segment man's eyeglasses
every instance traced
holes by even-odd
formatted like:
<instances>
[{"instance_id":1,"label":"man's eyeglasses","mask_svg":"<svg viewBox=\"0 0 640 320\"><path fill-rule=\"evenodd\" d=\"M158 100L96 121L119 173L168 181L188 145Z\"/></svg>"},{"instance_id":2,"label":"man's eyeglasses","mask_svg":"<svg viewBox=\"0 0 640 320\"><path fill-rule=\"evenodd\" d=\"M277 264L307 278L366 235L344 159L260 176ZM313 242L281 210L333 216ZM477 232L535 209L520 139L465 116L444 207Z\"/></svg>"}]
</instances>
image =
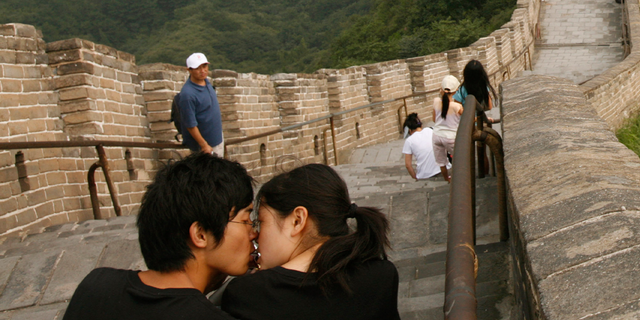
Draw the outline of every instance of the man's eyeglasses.
<instances>
[{"instance_id":1,"label":"man's eyeglasses","mask_svg":"<svg viewBox=\"0 0 640 320\"><path fill-rule=\"evenodd\" d=\"M260 221L256 220L250 222L248 221L237 221L229 220L228 222L243 224L251 226L252 230L256 232L259 232L260 228Z\"/></svg>"}]
</instances>

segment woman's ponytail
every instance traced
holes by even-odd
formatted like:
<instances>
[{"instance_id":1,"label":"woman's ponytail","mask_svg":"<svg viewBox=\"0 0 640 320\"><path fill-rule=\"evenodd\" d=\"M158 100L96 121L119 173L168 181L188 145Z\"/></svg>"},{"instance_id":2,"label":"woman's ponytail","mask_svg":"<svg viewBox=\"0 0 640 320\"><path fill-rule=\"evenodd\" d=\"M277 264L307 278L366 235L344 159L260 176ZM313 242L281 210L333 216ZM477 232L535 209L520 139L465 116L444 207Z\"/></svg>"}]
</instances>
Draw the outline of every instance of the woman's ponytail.
<instances>
[{"instance_id":1,"label":"woman's ponytail","mask_svg":"<svg viewBox=\"0 0 640 320\"><path fill-rule=\"evenodd\" d=\"M374 259L386 259L386 249L389 245L388 233L389 229L389 223L385 215L378 208L366 207L357 207L354 211L353 216L358 224L355 231L347 235L332 237L319 248L310 265L310 270L317 270L318 283L325 293L334 287L337 282L345 291L351 292L348 282L347 272L353 267Z\"/></svg>"},{"instance_id":2,"label":"woman's ponytail","mask_svg":"<svg viewBox=\"0 0 640 320\"><path fill-rule=\"evenodd\" d=\"M448 112L450 100L449 99L449 93L445 91L441 99L442 103L441 117L446 120L446 116Z\"/></svg>"}]
</instances>

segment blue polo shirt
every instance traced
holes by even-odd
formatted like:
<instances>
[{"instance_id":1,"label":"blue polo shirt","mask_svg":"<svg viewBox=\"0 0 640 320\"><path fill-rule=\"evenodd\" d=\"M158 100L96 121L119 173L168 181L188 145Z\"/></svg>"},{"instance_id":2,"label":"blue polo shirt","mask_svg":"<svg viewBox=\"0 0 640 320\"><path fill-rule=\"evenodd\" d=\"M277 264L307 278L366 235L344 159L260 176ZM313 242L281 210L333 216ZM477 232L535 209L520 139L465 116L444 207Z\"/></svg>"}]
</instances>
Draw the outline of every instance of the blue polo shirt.
<instances>
[{"instance_id":1,"label":"blue polo shirt","mask_svg":"<svg viewBox=\"0 0 640 320\"><path fill-rule=\"evenodd\" d=\"M219 145L223 141L222 128L221 113L215 90L205 78L206 86L201 86L194 83L188 78L181 91L179 103L180 109L182 131L183 141L183 145L187 146L194 151L200 151L200 146L190 134L187 128L198 127L200 133L207 143L212 147Z\"/></svg>"}]
</instances>

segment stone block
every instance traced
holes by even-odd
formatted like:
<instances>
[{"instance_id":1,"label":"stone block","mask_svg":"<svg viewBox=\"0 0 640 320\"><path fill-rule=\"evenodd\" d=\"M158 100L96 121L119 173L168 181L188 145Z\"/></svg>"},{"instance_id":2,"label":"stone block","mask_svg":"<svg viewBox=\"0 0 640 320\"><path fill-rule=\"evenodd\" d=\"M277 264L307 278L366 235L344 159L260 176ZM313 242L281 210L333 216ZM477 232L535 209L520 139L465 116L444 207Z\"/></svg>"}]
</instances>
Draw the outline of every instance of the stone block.
<instances>
[{"instance_id":1,"label":"stone block","mask_svg":"<svg viewBox=\"0 0 640 320\"><path fill-rule=\"evenodd\" d=\"M175 92L171 91L156 91L152 92L144 92L143 96L146 102L157 101L163 101L172 100L175 95Z\"/></svg>"},{"instance_id":2,"label":"stone block","mask_svg":"<svg viewBox=\"0 0 640 320\"><path fill-rule=\"evenodd\" d=\"M64 172L49 172L45 175L48 185L61 185L67 183L66 173ZM64 159L60 159L61 162Z\"/></svg>"},{"instance_id":3,"label":"stone block","mask_svg":"<svg viewBox=\"0 0 640 320\"><path fill-rule=\"evenodd\" d=\"M95 266L99 257L104 247L93 244L81 244L72 246L65 250L57 266L50 283L42 299L42 304L47 304L69 300L72 296L77 286L82 280Z\"/></svg>"},{"instance_id":4,"label":"stone block","mask_svg":"<svg viewBox=\"0 0 640 320\"><path fill-rule=\"evenodd\" d=\"M75 49L71 50L63 51L48 52L48 59L49 63L53 65L61 63L78 62L76 61L82 60L83 55L81 49Z\"/></svg>"},{"instance_id":5,"label":"stone block","mask_svg":"<svg viewBox=\"0 0 640 320\"><path fill-rule=\"evenodd\" d=\"M63 40L47 43L47 47L46 51L49 52L69 50L76 49L80 49L87 46L83 44L83 40L78 38L72 38L74 39L69 39Z\"/></svg>"},{"instance_id":6,"label":"stone block","mask_svg":"<svg viewBox=\"0 0 640 320\"><path fill-rule=\"evenodd\" d=\"M46 121L42 119L31 119L28 123L28 127L29 133L32 133L46 131Z\"/></svg>"},{"instance_id":7,"label":"stone block","mask_svg":"<svg viewBox=\"0 0 640 320\"><path fill-rule=\"evenodd\" d=\"M42 88L41 84L44 80L24 80L22 83L23 89L22 87L23 92L38 92L42 90ZM4 86L3 84L3 88L4 90Z\"/></svg>"},{"instance_id":8,"label":"stone block","mask_svg":"<svg viewBox=\"0 0 640 320\"><path fill-rule=\"evenodd\" d=\"M33 104L47 105L56 104L59 100L59 96L57 93L51 92L40 92L34 97L38 100Z\"/></svg>"},{"instance_id":9,"label":"stone block","mask_svg":"<svg viewBox=\"0 0 640 320\"><path fill-rule=\"evenodd\" d=\"M9 123L8 124L9 134L12 135L17 135L26 134L28 133L28 129L24 122L11 122Z\"/></svg>"},{"instance_id":10,"label":"stone block","mask_svg":"<svg viewBox=\"0 0 640 320\"><path fill-rule=\"evenodd\" d=\"M104 55L108 55L114 57L118 56L117 55L117 50L111 47L104 45L100 44L96 44L95 46L95 50L99 53L103 54Z\"/></svg>"},{"instance_id":11,"label":"stone block","mask_svg":"<svg viewBox=\"0 0 640 320\"><path fill-rule=\"evenodd\" d=\"M71 136L87 135L100 134L105 133L101 125L97 123L84 123L77 125L65 125L65 132Z\"/></svg>"},{"instance_id":12,"label":"stone block","mask_svg":"<svg viewBox=\"0 0 640 320\"><path fill-rule=\"evenodd\" d=\"M13 64L17 63L16 62L16 58L17 54L16 51L9 51L1 50L0 53L0 63Z\"/></svg>"},{"instance_id":13,"label":"stone block","mask_svg":"<svg viewBox=\"0 0 640 320\"><path fill-rule=\"evenodd\" d=\"M15 26L12 24L3 24L5 25L0 25L0 35L5 36L15 36L16 34Z\"/></svg>"},{"instance_id":14,"label":"stone block","mask_svg":"<svg viewBox=\"0 0 640 320\"><path fill-rule=\"evenodd\" d=\"M59 93L59 98L61 101L72 100L81 99L85 99L89 97L89 88L87 87L73 87L69 88L65 88L60 90Z\"/></svg>"},{"instance_id":15,"label":"stone block","mask_svg":"<svg viewBox=\"0 0 640 320\"><path fill-rule=\"evenodd\" d=\"M59 251L33 254L23 256L14 268L8 280L2 296L0 296L0 310L7 310L34 305L46 285L47 281L53 270L56 262L60 255ZM29 287L29 291L24 289Z\"/></svg>"},{"instance_id":16,"label":"stone block","mask_svg":"<svg viewBox=\"0 0 640 320\"><path fill-rule=\"evenodd\" d=\"M22 81L20 80L14 80L2 79L4 80L0 80L0 84L2 89L2 92L22 92Z\"/></svg>"},{"instance_id":17,"label":"stone block","mask_svg":"<svg viewBox=\"0 0 640 320\"><path fill-rule=\"evenodd\" d=\"M64 64L57 66L57 75L64 75L82 73L94 74L94 65L90 63L86 62L76 62Z\"/></svg>"},{"instance_id":18,"label":"stone block","mask_svg":"<svg viewBox=\"0 0 640 320\"><path fill-rule=\"evenodd\" d=\"M4 65L3 68L4 73L4 77L9 78L18 78L16 79L24 78L24 71L22 67L18 66L8 65Z\"/></svg>"},{"instance_id":19,"label":"stone block","mask_svg":"<svg viewBox=\"0 0 640 320\"><path fill-rule=\"evenodd\" d=\"M94 76L86 74L72 74L66 75L56 77L54 81L56 89L60 89L69 87L80 86L86 85L89 86L93 85L93 80Z\"/></svg>"},{"instance_id":20,"label":"stone block","mask_svg":"<svg viewBox=\"0 0 640 320\"><path fill-rule=\"evenodd\" d=\"M64 114L65 113L72 113L78 111L92 110L96 110L97 108L95 101L91 100L74 100L72 101L64 101L60 103L60 112Z\"/></svg>"}]
</instances>

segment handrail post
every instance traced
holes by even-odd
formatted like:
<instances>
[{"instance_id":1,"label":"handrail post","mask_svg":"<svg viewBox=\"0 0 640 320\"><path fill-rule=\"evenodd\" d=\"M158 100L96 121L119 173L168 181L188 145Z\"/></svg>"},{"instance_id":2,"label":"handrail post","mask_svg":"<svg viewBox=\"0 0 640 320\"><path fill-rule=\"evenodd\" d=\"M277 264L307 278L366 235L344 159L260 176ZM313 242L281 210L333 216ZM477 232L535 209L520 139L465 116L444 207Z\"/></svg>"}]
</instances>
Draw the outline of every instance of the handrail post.
<instances>
[{"instance_id":1,"label":"handrail post","mask_svg":"<svg viewBox=\"0 0 640 320\"><path fill-rule=\"evenodd\" d=\"M99 161L94 164L102 168L103 172L114 208L116 216L121 216L121 210L117 196L117 192L110 177L109 172L109 167L107 158L102 144L96 145L96 148L98 153ZM96 205L92 205L94 206L94 215L96 214L95 209ZM95 189L95 181L93 178L93 184ZM99 203L97 203L98 209L99 211ZM92 194L92 203L94 198ZM95 197L97 201L97 193ZM91 176L93 177L93 173Z\"/></svg>"},{"instance_id":2,"label":"handrail post","mask_svg":"<svg viewBox=\"0 0 640 320\"><path fill-rule=\"evenodd\" d=\"M507 210L506 191L506 179L504 165L504 153L502 140L498 133L491 128L485 128L485 133L487 133L485 140L495 157L497 180L498 193L499 211L499 219L500 241L507 241L509 238Z\"/></svg>"},{"instance_id":3,"label":"handrail post","mask_svg":"<svg viewBox=\"0 0 640 320\"><path fill-rule=\"evenodd\" d=\"M323 130L323 147L324 159L324 163L325 165L329 165L328 153L327 140L327 130L331 130L328 128Z\"/></svg>"},{"instance_id":4,"label":"handrail post","mask_svg":"<svg viewBox=\"0 0 640 320\"><path fill-rule=\"evenodd\" d=\"M334 116L332 115L330 118L330 124L331 130L332 140L334 155L335 165L339 165L339 163L337 149L335 134Z\"/></svg>"},{"instance_id":5,"label":"handrail post","mask_svg":"<svg viewBox=\"0 0 640 320\"><path fill-rule=\"evenodd\" d=\"M485 178L485 163L486 149L484 144L481 140L476 142L477 150L477 162L478 178L481 179ZM477 118L476 123L476 130L482 132L484 123L481 115L483 111L478 110L476 113Z\"/></svg>"}]
</instances>

